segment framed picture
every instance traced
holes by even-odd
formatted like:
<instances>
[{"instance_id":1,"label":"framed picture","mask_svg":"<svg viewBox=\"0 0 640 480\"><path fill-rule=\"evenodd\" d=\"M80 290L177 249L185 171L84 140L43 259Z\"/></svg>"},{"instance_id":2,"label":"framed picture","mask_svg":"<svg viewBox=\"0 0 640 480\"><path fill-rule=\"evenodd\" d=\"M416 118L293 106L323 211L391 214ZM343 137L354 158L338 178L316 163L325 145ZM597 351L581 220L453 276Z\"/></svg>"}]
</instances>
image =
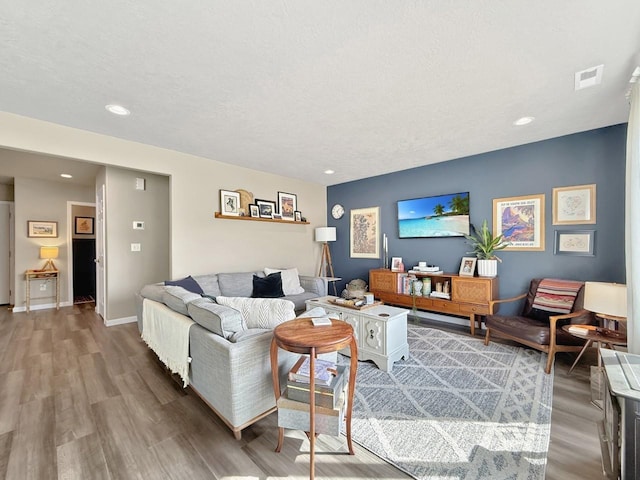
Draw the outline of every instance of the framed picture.
<instances>
[{"instance_id":1,"label":"framed picture","mask_svg":"<svg viewBox=\"0 0 640 480\"><path fill-rule=\"evenodd\" d=\"M402 272L405 270L404 269L402 261L402 257L392 257L391 266L391 271L396 272Z\"/></svg>"},{"instance_id":2,"label":"framed picture","mask_svg":"<svg viewBox=\"0 0 640 480\"><path fill-rule=\"evenodd\" d=\"M477 259L476 257L463 257L461 263L459 271L459 276L469 276L474 277Z\"/></svg>"},{"instance_id":3,"label":"framed picture","mask_svg":"<svg viewBox=\"0 0 640 480\"><path fill-rule=\"evenodd\" d=\"M254 204L249 204L251 205L248 205L250 212L250 216L256 218L256 217L260 217L260 211L258 205Z\"/></svg>"},{"instance_id":4,"label":"framed picture","mask_svg":"<svg viewBox=\"0 0 640 480\"><path fill-rule=\"evenodd\" d=\"M545 251L545 194L540 194L525 196L493 199L493 236L504 235L504 240L510 244L504 251Z\"/></svg>"},{"instance_id":5,"label":"framed picture","mask_svg":"<svg viewBox=\"0 0 640 480\"><path fill-rule=\"evenodd\" d=\"M58 222L52 221L27 221L28 237L39 238L58 238L58 233L57 229L58 225Z\"/></svg>"},{"instance_id":6,"label":"framed picture","mask_svg":"<svg viewBox=\"0 0 640 480\"><path fill-rule=\"evenodd\" d=\"M276 211L276 206L275 202L271 201L263 200L256 199L255 202L259 209L259 214L260 218L273 218L273 215Z\"/></svg>"},{"instance_id":7,"label":"framed picture","mask_svg":"<svg viewBox=\"0 0 640 480\"><path fill-rule=\"evenodd\" d=\"M81 234L94 235L94 217L74 217L74 230L75 234Z\"/></svg>"},{"instance_id":8,"label":"framed picture","mask_svg":"<svg viewBox=\"0 0 640 480\"><path fill-rule=\"evenodd\" d=\"M294 210L294 218L296 222L298 222L302 221L301 211L296 210L295 212Z\"/></svg>"},{"instance_id":9,"label":"framed picture","mask_svg":"<svg viewBox=\"0 0 640 480\"><path fill-rule=\"evenodd\" d=\"M595 256L595 230L555 230L555 237L554 254L559 255Z\"/></svg>"},{"instance_id":10,"label":"framed picture","mask_svg":"<svg viewBox=\"0 0 640 480\"><path fill-rule=\"evenodd\" d=\"M283 220L295 221L295 212L297 209L297 195L283 192L278 192L277 196L278 198L278 212L282 217Z\"/></svg>"},{"instance_id":11,"label":"framed picture","mask_svg":"<svg viewBox=\"0 0 640 480\"><path fill-rule=\"evenodd\" d=\"M553 188L553 225L596 224L596 184L584 185L561 187Z\"/></svg>"},{"instance_id":12,"label":"framed picture","mask_svg":"<svg viewBox=\"0 0 640 480\"><path fill-rule=\"evenodd\" d=\"M355 209L351 210L350 227L350 258L367 258L376 259L380 257L379 238L379 207L367 207L369 208Z\"/></svg>"},{"instance_id":13,"label":"framed picture","mask_svg":"<svg viewBox=\"0 0 640 480\"><path fill-rule=\"evenodd\" d=\"M220 189L220 210L222 215L233 216L239 216L240 210L240 193L233 191L224 190Z\"/></svg>"}]
</instances>

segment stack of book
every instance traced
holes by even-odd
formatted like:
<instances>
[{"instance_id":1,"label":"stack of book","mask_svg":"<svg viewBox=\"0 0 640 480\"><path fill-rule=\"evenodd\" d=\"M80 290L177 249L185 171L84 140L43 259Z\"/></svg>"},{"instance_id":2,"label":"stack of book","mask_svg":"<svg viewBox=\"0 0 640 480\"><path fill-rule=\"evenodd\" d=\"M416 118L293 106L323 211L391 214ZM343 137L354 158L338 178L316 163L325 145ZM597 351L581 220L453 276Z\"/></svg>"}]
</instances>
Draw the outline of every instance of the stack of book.
<instances>
[{"instance_id":1,"label":"stack of book","mask_svg":"<svg viewBox=\"0 0 640 480\"><path fill-rule=\"evenodd\" d=\"M347 367L320 359L315 359L315 416L316 432L333 435L339 435L341 423L344 419L345 391L347 374ZM277 402L278 410L278 427L309 431L310 387L310 363L308 357L302 355L288 374L287 387Z\"/></svg>"}]
</instances>

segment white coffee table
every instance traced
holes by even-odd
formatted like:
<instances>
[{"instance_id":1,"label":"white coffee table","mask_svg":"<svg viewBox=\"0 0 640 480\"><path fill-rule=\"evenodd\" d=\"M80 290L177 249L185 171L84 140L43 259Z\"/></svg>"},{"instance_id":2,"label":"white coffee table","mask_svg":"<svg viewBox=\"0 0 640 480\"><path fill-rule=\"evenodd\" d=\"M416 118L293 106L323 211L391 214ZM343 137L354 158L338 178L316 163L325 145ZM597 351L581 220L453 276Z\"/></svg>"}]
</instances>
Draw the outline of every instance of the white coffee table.
<instances>
[{"instance_id":1,"label":"white coffee table","mask_svg":"<svg viewBox=\"0 0 640 480\"><path fill-rule=\"evenodd\" d=\"M306 309L310 310L315 307L321 307L325 309L331 318L336 318L351 324L354 329L357 342L359 360L372 360L381 370L388 371L392 370L393 363L403 358L409 359L409 350L407 340L407 315L410 310L384 305L367 307L360 310L332 303L338 297L332 296L326 296L306 301ZM345 355L349 356L349 350L345 349L339 352Z\"/></svg>"}]
</instances>

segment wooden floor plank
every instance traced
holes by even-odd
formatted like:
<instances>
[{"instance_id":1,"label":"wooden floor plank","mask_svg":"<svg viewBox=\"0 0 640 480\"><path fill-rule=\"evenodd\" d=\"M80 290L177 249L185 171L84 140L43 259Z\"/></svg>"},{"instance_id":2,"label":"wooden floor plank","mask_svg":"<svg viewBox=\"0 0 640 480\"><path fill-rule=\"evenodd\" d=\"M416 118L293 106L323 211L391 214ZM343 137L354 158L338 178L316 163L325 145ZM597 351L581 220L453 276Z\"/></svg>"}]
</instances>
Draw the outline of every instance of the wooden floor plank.
<instances>
[{"instance_id":1,"label":"wooden floor plank","mask_svg":"<svg viewBox=\"0 0 640 480\"><path fill-rule=\"evenodd\" d=\"M13 431L16 427L25 374L25 370L16 370L4 374L0 374L0 435Z\"/></svg>"},{"instance_id":2,"label":"wooden floor plank","mask_svg":"<svg viewBox=\"0 0 640 480\"><path fill-rule=\"evenodd\" d=\"M97 433L93 433L83 437L66 443L57 447L58 479L77 479L110 480L111 478L106 463L100 439Z\"/></svg>"},{"instance_id":3,"label":"wooden floor plank","mask_svg":"<svg viewBox=\"0 0 640 480\"><path fill-rule=\"evenodd\" d=\"M99 352L79 356L80 369L90 404L96 403L111 397L118 396L120 393L109 374L103 358Z\"/></svg>"},{"instance_id":4,"label":"wooden floor plank","mask_svg":"<svg viewBox=\"0 0 640 480\"><path fill-rule=\"evenodd\" d=\"M60 375L54 377L55 407L56 422L55 427L55 442L57 446L85 437L96 432L96 429L91 410L88 396L86 392L84 383L78 372L73 372Z\"/></svg>"},{"instance_id":5,"label":"wooden floor plank","mask_svg":"<svg viewBox=\"0 0 640 480\"><path fill-rule=\"evenodd\" d=\"M14 433L11 450L8 461L6 479L37 480L58 478L54 431L55 413L53 396L31 401L20 406L18 423Z\"/></svg>"},{"instance_id":6,"label":"wooden floor plank","mask_svg":"<svg viewBox=\"0 0 640 480\"><path fill-rule=\"evenodd\" d=\"M7 472L9 457L12 445L13 436L13 432L8 432L0 435L0 478L8 479Z\"/></svg>"},{"instance_id":7,"label":"wooden floor plank","mask_svg":"<svg viewBox=\"0 0 640 480\"><path fill-rule=\"evenodd\" d=\"M39 399L53 396L53 372L52 353L46 353L42 354L29 356L21 398L21 403L26 403L35 399Z\"/></svg>"}]
</instances>

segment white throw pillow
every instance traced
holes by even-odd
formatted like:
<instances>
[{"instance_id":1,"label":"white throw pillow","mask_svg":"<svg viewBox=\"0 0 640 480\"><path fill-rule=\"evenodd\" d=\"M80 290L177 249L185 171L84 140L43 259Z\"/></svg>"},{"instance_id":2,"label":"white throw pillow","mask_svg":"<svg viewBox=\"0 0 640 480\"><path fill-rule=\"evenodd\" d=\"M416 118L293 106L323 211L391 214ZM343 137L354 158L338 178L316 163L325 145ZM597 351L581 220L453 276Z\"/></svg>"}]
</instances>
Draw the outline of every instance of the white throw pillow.
<instances>
[{"instance_id":1,"label":"white throw pillow","mask_svg":"<svg viewBox=\"0 0 640 480\"><path fill-rule=\"evenodd\" d=\"M287 269L281 269L265 268L264 272L267 276L273 273L280 272L282 280L282 287L284 295L292 295L304 293L304 289L300 286L299 274L297 268Z\"/></svg>"},{"instance_id":2,"label":"white throw pillow","mask_svg":"<svg viewBox=\"0 0 640 480\"><path fill-rule=\"evenodd\" d=\"M295 307L294 303L288 300L276 298L259 298L237 297L231 297L217 296L216 301L219 305L224 305L239 311L241 313L247 328L255 328L272 329L281 323L295 318Z\"/></svg>"}]
</instances>

